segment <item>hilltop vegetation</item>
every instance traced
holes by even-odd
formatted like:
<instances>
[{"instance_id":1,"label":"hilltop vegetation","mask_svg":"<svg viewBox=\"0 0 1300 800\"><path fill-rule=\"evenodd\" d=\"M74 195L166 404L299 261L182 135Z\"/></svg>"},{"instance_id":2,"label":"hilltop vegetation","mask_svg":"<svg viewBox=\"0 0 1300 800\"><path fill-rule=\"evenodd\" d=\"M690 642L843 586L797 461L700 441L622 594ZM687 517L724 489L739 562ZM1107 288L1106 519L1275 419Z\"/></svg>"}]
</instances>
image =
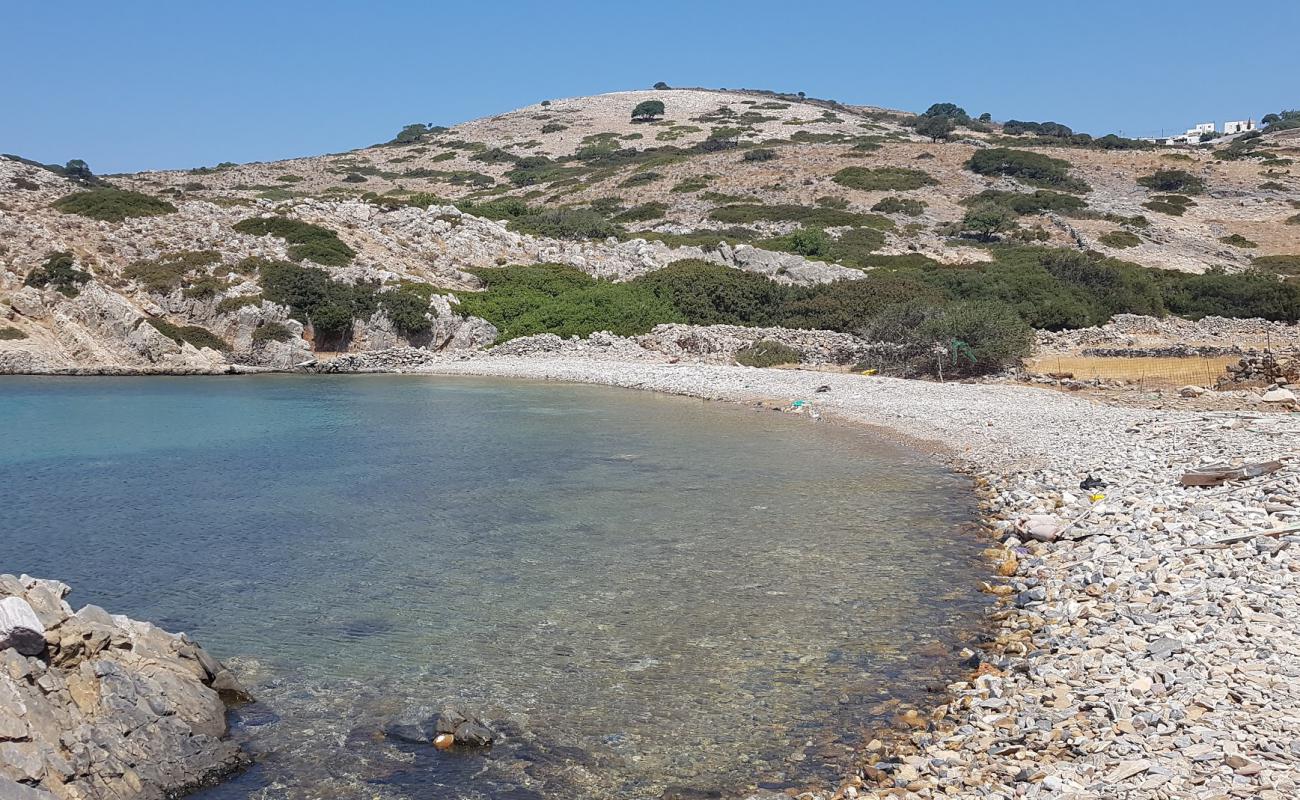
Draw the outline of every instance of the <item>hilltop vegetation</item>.
<instances>
[{"instance_id":1,"label":"hilltop vegetation","mask_svg":"<svg viewBox=\"0 0 1300 800\"><path fill-rule=\"evenodd\" d=\"M8 256L23 285L76 298L89 285L105 286L172 328L151 327L178 343L223 342L229 352L308 346L341 349L448 340L459 320L475 316L496 325L498 341L541 332L575 335L604 329L633 336L664 322L812 328L890 338L907 349L960 328L978 371L1020 352L1023 331L1096 325L1116 313L1255 316L1295 320L1300 279L1300 180L1289 167L1300 148L1288 135L1293 112L1276 114L1268 129L1222 145L1170 150L1112 136L1091 137L1058 122L995 121L944 101L916 115L783 93L664 89L549 101L448 129L431 123L408 124L383 145L332 155L266 164L223 164L191 170L98 178L80 161L60 167L24 162L0 174L0 202L31 230ZM789 357L764 347L753 359Z\"/></svg>"}]
</instances>

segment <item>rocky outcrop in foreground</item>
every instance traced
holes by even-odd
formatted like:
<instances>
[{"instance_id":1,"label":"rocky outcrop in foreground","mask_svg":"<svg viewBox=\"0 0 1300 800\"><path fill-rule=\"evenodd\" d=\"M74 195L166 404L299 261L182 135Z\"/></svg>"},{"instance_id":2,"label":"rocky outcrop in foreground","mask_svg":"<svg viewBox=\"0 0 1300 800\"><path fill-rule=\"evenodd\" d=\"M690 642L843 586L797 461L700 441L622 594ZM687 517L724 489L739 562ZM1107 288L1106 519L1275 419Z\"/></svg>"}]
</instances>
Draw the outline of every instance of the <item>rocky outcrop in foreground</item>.
<instances>
[{"instance_id":1,"label":"rocky outcrop in foreground","mask_svg":"<svg viewBox=\"0 0 1300 800\"><path fill-rule=\"evenodd\" d=\"M229 671L188 638L88 605L74 612L64 599L71 589L58 581L0 575L0 797L4 800L147 800L174 796L217 779L245 765L246 759L236 745L226 740L226 705L250 699Z\"/></svg>"}]
</instances>

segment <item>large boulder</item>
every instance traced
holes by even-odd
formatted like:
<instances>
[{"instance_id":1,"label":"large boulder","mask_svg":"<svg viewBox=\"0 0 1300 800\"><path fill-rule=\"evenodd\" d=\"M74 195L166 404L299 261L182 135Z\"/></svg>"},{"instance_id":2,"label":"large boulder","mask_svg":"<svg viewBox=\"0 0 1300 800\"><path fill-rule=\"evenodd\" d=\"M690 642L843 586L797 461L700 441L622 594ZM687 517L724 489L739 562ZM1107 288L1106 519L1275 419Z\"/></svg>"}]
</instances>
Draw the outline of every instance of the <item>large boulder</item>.
<instances>
[{"instance_id":1,"label":"large boulder","mask_svg":"<svg viewBox=\"0 0 1300 800\"><path fill-rule=\"evenodd\" d=\"M70 589L60 582L0 574L0 631L8 620L18 620L18 627L42 629L39 650L27 644L0 643L0 800L136 800L160 800L212 781L246 764L248 760L227 737L226 704L245 701L249 697L231 673L190 639L91 605L74 612L65 599Z\"/></svg>"}]
</instances>

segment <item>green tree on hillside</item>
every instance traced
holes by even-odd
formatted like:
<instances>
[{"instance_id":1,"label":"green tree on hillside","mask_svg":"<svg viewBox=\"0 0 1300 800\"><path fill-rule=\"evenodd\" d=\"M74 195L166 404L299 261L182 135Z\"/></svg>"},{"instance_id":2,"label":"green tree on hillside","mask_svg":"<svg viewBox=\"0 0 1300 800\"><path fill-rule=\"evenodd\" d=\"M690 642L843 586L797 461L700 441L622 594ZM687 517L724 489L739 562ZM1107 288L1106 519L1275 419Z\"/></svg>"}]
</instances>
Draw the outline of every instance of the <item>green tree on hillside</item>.
<instances>
[{"instance_id":1,"label":"green tree on hillside","mask_svg":"<svg viewBox=\"0 0 1300 800\"><path fill-rule=\"evenodd\" d=\"M982 241L992 241L997 235L1014 229L1017 225L1017 216L1015 212L999 204L991 202L981 202L971 207L962 220L962 227L964 231L969 231Z\"/></svg>"},{"instance_id":2,"label":"green tree on hillside","mask_svg":"<svg viewBox=\"0 0 1300 800\"><path fill-rule=\"evenodd\" d=\"M921 116L924 117L944 117L952 120L958 123L962 123L970 120L969 116L965 110L953 103L937 103L930 106Z\"/></svg>"},{"instance_id":3,"label":"green tree on hillside","mask_svg":"<svg viewBox=\"0 0 1300 800\"><path fill-rule=\"evenodd\" d=\"M404 126L394 138L393 143L403 144L416 142L425 134L429 132L428 126L417 123Z\"/></svg>"},{"instance_id":4,"label":"green tree on hillside","mask_svg":"<svg viewBox=\"0 0 1300 800\"><path fill-rule=\"evenodd\" d=\"M665 113L665 107L663 102L658 100L647 100L639 103L633 110L631 116L633 121L641 121L648 120L658 117L662 117Z\"/></svg>"},{"instance_id":5,"label":"green tree on hillside","mask_svg":"<svg viewBox=\"0 0 1300 800\"><path fill-rule=\"evenodd\" d=\"M917 121L915 129L919 134L930 137L933 142L948 139L956 128L956 124L952 118L944 116L926 116L922 115Z\"/></svg>"}]
</instances>

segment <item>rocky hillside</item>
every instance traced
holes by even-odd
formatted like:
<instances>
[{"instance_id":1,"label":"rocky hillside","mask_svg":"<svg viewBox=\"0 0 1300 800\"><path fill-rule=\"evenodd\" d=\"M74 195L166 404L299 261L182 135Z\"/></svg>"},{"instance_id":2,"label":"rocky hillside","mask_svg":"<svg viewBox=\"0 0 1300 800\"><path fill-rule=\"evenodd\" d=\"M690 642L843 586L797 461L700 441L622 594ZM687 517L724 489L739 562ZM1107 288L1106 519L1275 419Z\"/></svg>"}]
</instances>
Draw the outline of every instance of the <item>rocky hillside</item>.
<instances>
[{"instance_id":1,"label":"rocky hillside","mask_svg":"<svg viewBox=\"0 0 1300 800\"><path fill-rule=\"evenodd\" d=\"M483 347L499 335L493 324L460 311L461 297L484 287L472 270L512 264L556 263L617 281L633 279L687 258L758 273L786 285L813 285L861 278L874 267L902 263L960 266L991 262L987 241L1004 240L1092 252L1148 267L1189 272L1295 268L1288 256L1300 255L1300 179L1289 167L1300 146L1294 131L1262 137L1231 158L1214 149L1104 149L1017 135L974 120L939 142L918 133L909 114L768 93L669 89L553 100L450 128L411 125L389 143L344 153L286 161L107 177L111 189L21 160L0 158L0 373L72 369L197 371L290 367L326 352L377 350L405 344L434 350ZM992 205L1000 216L982 229L970 212ZM635 107L662 103L636 119Z\"/></svg>"}]
</instances>

